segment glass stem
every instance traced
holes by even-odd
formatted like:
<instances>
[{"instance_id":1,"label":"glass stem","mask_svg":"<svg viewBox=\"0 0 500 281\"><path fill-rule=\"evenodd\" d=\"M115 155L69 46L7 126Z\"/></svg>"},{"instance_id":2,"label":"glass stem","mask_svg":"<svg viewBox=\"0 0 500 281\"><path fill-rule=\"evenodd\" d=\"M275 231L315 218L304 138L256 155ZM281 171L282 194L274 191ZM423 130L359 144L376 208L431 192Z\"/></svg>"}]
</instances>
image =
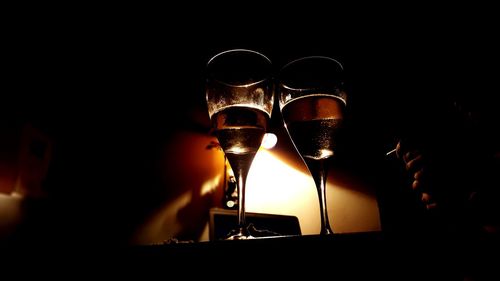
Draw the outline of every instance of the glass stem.
<instances>
[{"instance_id":1,"label":"glass stem","mask_svg":"<svg viewBox=\"0 0 500 281\"><path fill-rule=\"evenodd\" d=\"M245 210L245 177L240 171L238 178L238 198L239 202L238 207L238 225L240 228L244 227L246 223Z\"/></svg>"},{"instance_id":2,"label":"glass stem","mask_svg":"<svg viewBox=\"0 0 500 281\"><path fill-rule=\"evenodd\" d=\"M244 171L240 170L239 171L235 171L235 175L237 179L238 199L238 231L237 236L249 236L249 234L246 223L245 198L245 188L248 171Z\"/></svg>"},{"instance_id":3,"label":"glass stem","mask_svg":"<svg viewBox=\"0 0 500 281\"><path fill-rule=\"evenodd\" d=\"M307 163L310 168L311 173L315 182L318 194L319 200L320 213L321 221L321 230L320 234L325 235L334 234L330 226L327 208L326 197L326 187L327 171L325 163L325 160L307 160Z\"/></svg>"}]
</instances>

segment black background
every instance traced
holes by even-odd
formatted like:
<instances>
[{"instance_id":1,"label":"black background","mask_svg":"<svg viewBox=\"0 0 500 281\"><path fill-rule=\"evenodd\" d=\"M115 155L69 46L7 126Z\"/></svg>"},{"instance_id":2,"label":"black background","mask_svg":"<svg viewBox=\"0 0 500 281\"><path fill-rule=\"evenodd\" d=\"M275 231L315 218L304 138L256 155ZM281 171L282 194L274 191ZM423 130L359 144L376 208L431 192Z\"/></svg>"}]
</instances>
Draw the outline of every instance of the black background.
<instances>
[{"instance_id":1,"label":"black background","mask_svg":"<svg viewBox=\"0 0 500 281\"><path fill-rule=\"evenodd\" d=\"M430 116L422 116L421 106L430 100L438 105L447 100L449 92L459 92L476 100L496 91L489 87L497 71L490 71L497 61L491 23L486 15L478 21L449 10L431 10L427 13L402 11L398 13L355 10L348 14L342 10L323 7L305 8L291 12L283 8L271 10L264 6L247 10L236 8L229 11L200 7L198 11L168 7L152 13L140 11L124 12L118 9L87 13L72 9L64 13L12 18L5 26L3 61L2 117L16 124L29 120L53 136L57 146L47 185L57 202L54 208L67 210L79 231L82 224L89 227L83 235L68 232L68 236L87 237L88 241L125 241L137 225L166 192L157 188L155 166L158 148L176 131L185 130L208 133L208 118L204 102L204 67L210 57L223 50L235 48L253 49L268 55L277 70L290 60L307 55L322 55L334 57L344 64L347 75L346 86L349 97L349 124L343 150L346 156L338 161L381 186L386 151L391 150L399 137L408 133L408 122L420 121L424 124L433 123ZM279 115L274 114L273 127L280 128Z\"/></svg>"}]
</instances>

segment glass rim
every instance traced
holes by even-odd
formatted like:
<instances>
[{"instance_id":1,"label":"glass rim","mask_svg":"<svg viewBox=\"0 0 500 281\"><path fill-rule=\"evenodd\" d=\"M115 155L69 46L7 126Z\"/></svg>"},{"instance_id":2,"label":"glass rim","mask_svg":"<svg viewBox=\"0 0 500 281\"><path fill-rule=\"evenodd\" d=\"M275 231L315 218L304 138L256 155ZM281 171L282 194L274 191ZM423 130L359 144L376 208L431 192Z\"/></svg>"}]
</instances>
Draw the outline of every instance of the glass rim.
<instances>
[{"instance_id":1,"label":"glass rim","mask_svg":"<svg viewBox=\"0 0 500 281\"><path fill-rule=\"evenodd\" d=\"M229 53L239 52L248 53L252 53L257 55L264 59L269 65L272 69L272 61L265 55L257 51L249 49L239 48L235 48L237 49L231 49L220 52L210 58L206 65L206 69L208 69L211 63L217 58L222 55ZM209 80L211 80L224 85L234 87L242 87L242 88L256 85L272 78L272 71L268 71L270 72L262 79L261 80L250 83L244 84L234 84L222 81L222 80L209 77L206 78Z\"/></svg>"},{"instance_id":2,"label":"glass rim","mask_svg":"<svg viewBox=\"0 0 500 281\"><path fill-rule=\"evenodd\" d=\"M280 75L284 69L285 69L291 65L296 63L300 61L312 59L319 59L332 61L336 63L340 66L342 72L343 70L344 72L344 68L341 62L333 58L328 56L313 55L311 56L307 56L298 58L289 62L282 67L279 71L278 77L279 83L280 86L288 90L301 91L308 91L312 89L310 88L294 88L289 86L282 82L281 78L280 80Z\"/></svg>"}]
</instances>

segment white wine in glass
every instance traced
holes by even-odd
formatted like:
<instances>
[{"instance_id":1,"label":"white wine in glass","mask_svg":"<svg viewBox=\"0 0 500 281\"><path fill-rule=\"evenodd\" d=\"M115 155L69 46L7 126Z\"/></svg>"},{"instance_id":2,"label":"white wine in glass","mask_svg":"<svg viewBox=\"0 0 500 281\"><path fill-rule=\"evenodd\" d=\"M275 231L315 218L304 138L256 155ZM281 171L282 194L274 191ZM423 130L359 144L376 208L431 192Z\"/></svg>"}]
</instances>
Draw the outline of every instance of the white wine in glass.
<instances>
[{"instance_id":1,"label":"white wine in glass","mask_svg":"<svg viewBox=\"0 0 500 281\"><path fill-rule=\"evenodd\" d=\"M207 65L206 97L212 128L231 166L237 182L238 196L238 227L228 234L227 240L239 240L253 238L247 226L245 216L245 189L246 179L253 160L260 146L271 116L273 105L274 88L272 78L272 68L271 61L263 55L255 51L242 49L235 49L222 52L211 58Z\"/></svg>"},{"instance_id":2,"label":"white wine in glass","mask_svg":"<svg viewBox=\"0 0 500 281\"><path fill-rule=\"evenodd\" d=\"M329 57L313 56L297 59L284 66L279 72L280 107L286 129L293 143L309 170L315 182L318 194L320 211L321 227L320 234L325 235L333 234L329 221L326 199L327 160L334 156L337 143L337 136L343 126L346 101L346 95L343 89L343 67L339 62Z\"/></svg>"}]
</instances>

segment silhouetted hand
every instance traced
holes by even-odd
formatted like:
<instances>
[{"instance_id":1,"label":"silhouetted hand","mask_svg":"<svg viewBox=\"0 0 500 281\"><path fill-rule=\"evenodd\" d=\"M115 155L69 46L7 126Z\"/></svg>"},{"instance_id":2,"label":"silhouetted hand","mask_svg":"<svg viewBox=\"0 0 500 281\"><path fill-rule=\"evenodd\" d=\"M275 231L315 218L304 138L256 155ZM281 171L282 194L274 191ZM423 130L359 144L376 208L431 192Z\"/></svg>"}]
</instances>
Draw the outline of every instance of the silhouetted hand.
<instances>
[{"instance_id":1,"label":"silhouetted hand","mask_svg":"<svg viewBox=\"0 0 500 281\"><path fill-rule=\"evenodd\" d=\"M427 168L428 170L427 164L426 157L422 151L417 148L408 145L402 141L398 141L396 148L396 156L403 161L405 168L413 179L411 186L412 189L420 195L420 199L427 209L435 209L438 205L433 195L432 185L428 179Z\"/></svg>"}]
</instances>

